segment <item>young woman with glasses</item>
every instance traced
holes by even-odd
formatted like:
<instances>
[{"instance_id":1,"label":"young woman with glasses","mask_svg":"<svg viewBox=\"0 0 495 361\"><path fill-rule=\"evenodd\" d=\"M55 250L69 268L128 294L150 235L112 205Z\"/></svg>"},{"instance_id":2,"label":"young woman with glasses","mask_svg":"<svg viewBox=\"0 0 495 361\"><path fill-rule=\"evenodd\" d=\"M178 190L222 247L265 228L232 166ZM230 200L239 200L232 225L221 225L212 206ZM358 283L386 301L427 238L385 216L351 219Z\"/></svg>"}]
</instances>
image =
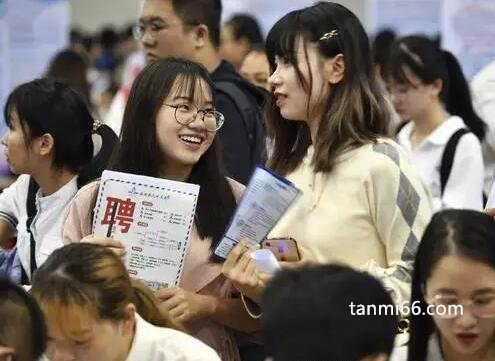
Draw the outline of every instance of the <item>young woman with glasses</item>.
<instances>
[{"instance_id":1,"label":"young woman with glasses","mask_svg":"<svg viewBox=\"0 0 495 361\"><path fill-rule=\"evenodd\" d=\"M214 97L213 84L206 70L201 66L189 61L170 58L154 62L145 68L133 84L124 116L121 147L114 159L112 170L198 184L200 188L194 227L179 287L160 290L156 295L164 308L178 321L183 322L189 332L214 348L224 360L239 360L237 347L231 329L246 332L256 331L260 326L246 314L240 299L232 298L233 290L221 272L221 264L212 258L212 251L220 240L243 189L242 185L226 177L220 163L215 132L223 125L224 117L214 109ZM94 183L79 191L70 208L63 235L65 243L87 241L108 246L122 256L125 252L124 246L116 240L91 235L92 216L91 212L95 205L99 184Z\"/></svg>"},{"instance_id":2,"label":"young woman with glasses","mask_svg":"<svg viewBox=\"0 0 495 361\"><path fill-rule=\"evenodd\" d=\"M408 361L455 361L459 360L480 361L495 359L495 245L492 238L495 233L495 223L488 215L470 210L447 210L436 214L424 233L416 258L412 286L411 304L414 308L410 326L410 341L408 347Z\"/></svg>"}]
</instances>

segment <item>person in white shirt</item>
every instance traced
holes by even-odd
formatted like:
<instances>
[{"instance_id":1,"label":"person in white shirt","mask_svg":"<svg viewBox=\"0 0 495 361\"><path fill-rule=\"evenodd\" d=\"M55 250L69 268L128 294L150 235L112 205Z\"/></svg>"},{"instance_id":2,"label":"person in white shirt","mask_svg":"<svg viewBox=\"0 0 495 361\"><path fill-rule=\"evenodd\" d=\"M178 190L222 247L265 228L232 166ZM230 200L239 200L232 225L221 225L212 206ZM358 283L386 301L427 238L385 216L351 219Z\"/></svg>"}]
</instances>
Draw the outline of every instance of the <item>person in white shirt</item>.
<instances>
[{"instance_id":1,"label":"person in white shirt","mask_svg":"<svg viewBox=\"0 0 495 361\"><path fill-rule=\"evenodd\" d=\"M68 85L54 80L46 79L38 79L19 86L10 94L5 105L4 114L9 129L2 141L9 166L13 174L22 174L12 185L0 194L0 248L12 237L17 236L17 253L24 272L22 283L28 283L33 271L42 264L53 250L62 246L61 229L65 210L76 193L79 186L92 177L89 167L95 170L99 167L103 168L101 155L93 159L93 145L92 138L94 122L84 97ZM28 205L31 205L31 217L28 217ZM98 134L102 131L104 127L100 127ZM78 173L85 174L78 177Z\"/></svg>"},{"instance_id":2,"label":"person in white shirt","mask_svg":"<svg viewBox=\"0 0 495 361\"><path fill-rule=\"evenodd\" d=\"M478 361L490 361L495 359L495 244L492 239L495 232L495 223L490 216L473 210L454 210L450 209L435 214L425 232L419 247L415 262L412 287L410 326L410 338L407 355L403 352L395 352L392 361L455 361L461 360Z\"/></svg>"},{"instance_id":3,"label":"person in white shirt","mask_svg":"<svg viewBox=\"0 0 495 361\"><path fill-rule=\"evenodd\" d=\"M485 167L485 193L489 193L493 183L495 172L495 61L492 61L477 74L473 78L471 82L471 89L473 97L473 101L474 107L477 113L487 125L487 132L483 144L483 151Z\"/></svg>"},{"instance_id":4,"label":"person in white shirt","mask_svg":"<svg viewBox=\"0 0 495 361\"><path fill-rule=\"evenodd\" d=\"M48 335L47 359L53 361L221 361L215 350L182 331L182 326L175 322L164 309L159 307L150 289L138 281L132 280L119 256L106 247L87 243L79 243L66 246L55 251L34 275L32 293L39 304L46 320Z\"/></svg>"},{"instance_id":5,"label":"person in white shirt","mask_svg":"<svg viewBox=\"0 0 495 361\"><path fill-rule=\"evenodd\" d=\"M410 36L398 40L392 47L390 63L387 72L387 79L394 106L401 117L410 120L398 133L398 141L410 154L412 160L432 194L434 209L455 208L463 208L482 210L484 204L483 197L483 187L484 171L481 147L480 143L485 135L485 124L474 112L468 85L457 60L450 52L441 50L428 38L417 36Z\"/></svg>"}]
</instances>

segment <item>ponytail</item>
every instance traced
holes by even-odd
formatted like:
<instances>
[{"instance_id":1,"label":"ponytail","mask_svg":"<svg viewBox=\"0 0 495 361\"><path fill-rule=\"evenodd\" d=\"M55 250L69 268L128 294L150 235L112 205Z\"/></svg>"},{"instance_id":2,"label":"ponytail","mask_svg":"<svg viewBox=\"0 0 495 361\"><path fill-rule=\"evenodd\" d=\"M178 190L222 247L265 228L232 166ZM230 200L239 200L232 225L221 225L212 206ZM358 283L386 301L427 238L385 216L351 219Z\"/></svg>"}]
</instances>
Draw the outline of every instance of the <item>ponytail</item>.
<instances>
[{"instance_id":1,"label":"ponytail","mask_svg":"<svg viewBox=\"0 0 495 361\"><path fill-rule=\"evenodd\" d=\"M149 288L139 281L132 279L131 281L131 285L134 291L135 297L135 304L138 314L146 321L156 326L170 328L184 332L185 330L183 326L171 318L167 313L160 310L157 304L156 299Z\"/></svg>"},{"instance_id":2,"label":"ponytail","mask_svg":"<svg viewBox=\"0 0 495 361\"><path fill-rule=\"evenodd\" d=\"M112 129L106 125L95 121L94 129L94 133L100 136L102 140L102 146L97 155L93 157L90 162L81 167L78 173L78 188L80 188L86 184L100 177L102 173L107 167L109 161L114 151L119 143L119 139Z\"/></svg>"},{"instance_id":3,"label":"ponytail","mask_svg":"<svg viewBox=\"0 0 495 361\"><path fill-rule=\"evenodd\" d=\"M448 76L448 83L443 85L446 86L444 100L446 110L451 114L456 115L462 118L466 126L482 141L485 135L486 125L480 117L475 112L473 106L469 87L460 65L455 56L449 51L443 50Z\"/></svg>"},{"instance_id":4,"label":"ponytail","mask_svg":"<svg viewBox=\"0 0 495 361\"><path fill-rule=\"evenodd\" d=\"M438 44L423 36L408 36L398 40L392 47L391 53L387 70L387 77L400 83L411 84L404 70L406 66L425 84L432 84L438 79L442 80L443 86L440 97L448 113L461 117L469 130L478 137L481 142L485 137L486 125L474 111L469 87L460 65L453 54L439 48Z\"/></svg>"}]
</instances>

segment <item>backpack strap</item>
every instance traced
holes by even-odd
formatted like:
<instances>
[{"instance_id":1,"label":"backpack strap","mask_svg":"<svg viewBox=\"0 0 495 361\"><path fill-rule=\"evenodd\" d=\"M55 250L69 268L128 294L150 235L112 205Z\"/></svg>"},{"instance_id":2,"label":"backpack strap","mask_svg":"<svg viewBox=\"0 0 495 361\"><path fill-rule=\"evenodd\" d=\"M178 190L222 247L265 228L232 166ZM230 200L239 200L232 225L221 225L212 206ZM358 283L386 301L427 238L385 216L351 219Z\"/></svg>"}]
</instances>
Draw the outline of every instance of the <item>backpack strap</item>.
<instances>
[{"instance_id":1,"label":"backpack strap","mask_svg":"<svg viewBox=\"0 0 495 361\"><path fill-rule=\"evenodd\" d=\"M26 229L30 236L30 259L31 277L37 268L36 260L35 256L36 244L35 240L30 228L34 218L37 214L36 201L36 194L39 188L39 186L34 179L35 178L30 177L27 197L26 206L27 216L26 225ZM25 284L29 284L29 279L23 270L22 280L24 285ZM23 281L27 281L26 283Z\"/></svg>"},{"instance_id":2,"label":"backpack strap","mask_svg":"<svg viewBox=\"0 0 495 361\"><path fill-rule=\"evenodd\" d=\"M440 167L440 177L441 191L441 195L443 195L444 191L452 169L453 163L454 158L457 146L462 136L470 132L466 128L461 128L454 133L450 138L447 143L442 156Z\"/></svg>"},{"instance_id":3,"label":"backpack strap","mask_svg":"<svg viewBox=\"0 0 495 361\"><path fill-rule=\"evenodd\" d=\"M264 136L261 130L262 124L250 124L250 119L252 118L261 122L258 118L253 110L253 102L248 97L235 83L228 81L216 81L214 84L216 90L226 95L232 100L239 111L247 133L251 151L250 153L252 166L262 161L264 148L259 149L258 143L263 141ZM261 152L261 157L256 153Z\"/></svg>"}]
</instances>

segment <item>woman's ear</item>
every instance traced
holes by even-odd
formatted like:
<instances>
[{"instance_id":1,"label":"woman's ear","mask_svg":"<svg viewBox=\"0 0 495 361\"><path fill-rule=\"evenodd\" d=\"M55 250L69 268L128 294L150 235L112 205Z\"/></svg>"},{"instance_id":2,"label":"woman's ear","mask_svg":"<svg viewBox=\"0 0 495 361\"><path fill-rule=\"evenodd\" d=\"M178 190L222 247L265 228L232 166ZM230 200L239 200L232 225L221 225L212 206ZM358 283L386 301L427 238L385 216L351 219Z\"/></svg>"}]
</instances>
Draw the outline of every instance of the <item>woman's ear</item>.
<instances>
[{"instance_id":1,"label":"woman's ear","mask_svg":"<svg viewBox=\"0 0 495 361\"><path fill-rule=\"evenodd\" d=\"M345 69L345 63L343 54L339 54L332 58L328 59L324 61L324 75L325 79L328 83L333 85L337 84L342 81L344 77Z\"/></svg>"},{"instance_id":2,"label":"woman's ear","mask_svg":"<svg viewBox=\"0 0 495 361\"><path fill-rule=\"evenodd\" d=\"M122 329L123 334L128 335L133 333L134 331L136 321L135 320L136 309L134 304L130 303L124 307L124 316L123 320Z\"/></svg>"},{"instance_id":3,"label":"woman's ear","mask_svg":"<svg viewBox=\"0 0 495 361\"><path fill-rule=\"evenodd\" d=\"M436 79L430 86L431 92L434 97L439 97L443 89L443 81L440 79Z\"/></svg>"},{"instance_id":4,"label":"woman's ear","mask_svg":"<svg viewBox=\"0 0 495 361\"><path fill-rule=\"evenodd\" d=\"M52 135L48 133L46 133L37 138L36 143L35 143L37 147L36 151L39 155L44 156L49 155L54 149L54 140Z\"/></svg>"}]
</instances>

